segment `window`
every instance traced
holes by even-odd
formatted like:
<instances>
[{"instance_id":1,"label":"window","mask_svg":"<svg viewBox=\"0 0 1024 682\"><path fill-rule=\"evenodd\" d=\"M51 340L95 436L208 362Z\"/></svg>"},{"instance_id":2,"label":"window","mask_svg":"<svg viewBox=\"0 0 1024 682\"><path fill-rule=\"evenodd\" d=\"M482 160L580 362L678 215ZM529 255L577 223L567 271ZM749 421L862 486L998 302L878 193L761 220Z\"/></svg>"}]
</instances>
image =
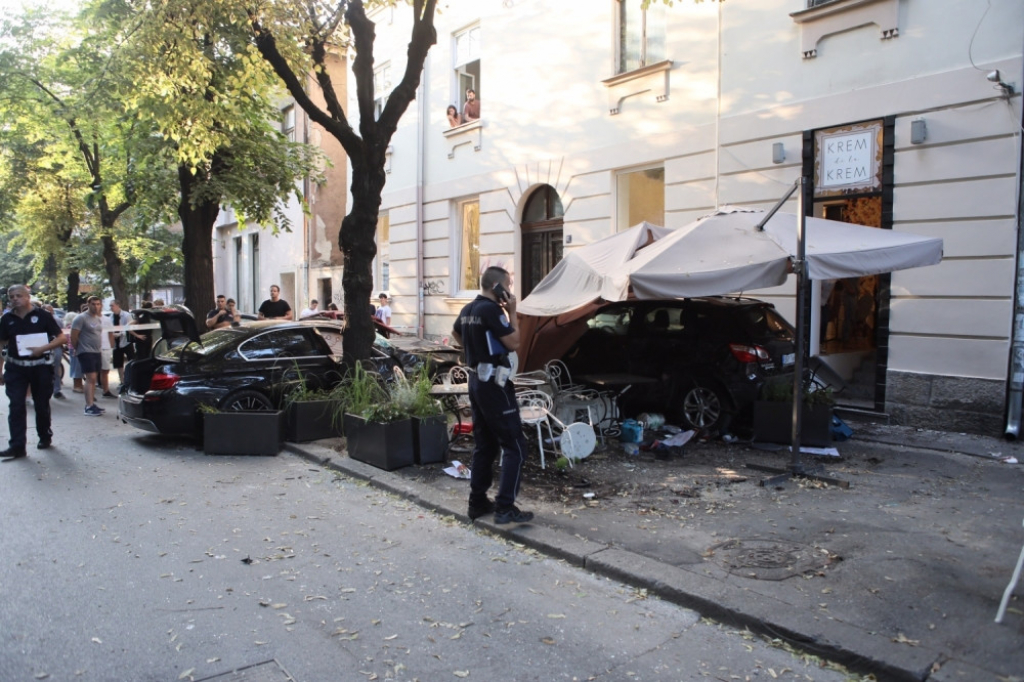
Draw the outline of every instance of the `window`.
<instances>
[{"instance_id":1,"label":"window","mask_svg":"<svg viewBox=\"0 0 1024 682\"><path fill-rule=\"evenodd\" d=\"M616 226L618 230L625 230L641 222L646 221L661 226L665 225L664 196L664 167L658 167L619 173L617 177L617 215Z\"/></svg>"},{"instance_id":2,"label":"window","mask_svg":"<svg viewBox=\"0 0 1024 682\"><path fill-rule=\"evenodd\" d=\"M389 274L390 252L390 218L389 213L381 212L378 218L376 236L377 253L375 273L376 289L381 292L390 290Z\"/></svg>"},{"instance_id":3,"label":"window","mask_svg":"<svg viewBox=\"0 0 1024 682\"><path fill-rule=\"evenodd\" d=\"M306 329L294 329L264 333L246 341L239 347L239 351L246 360L270 360L280 358L295 358L319 356L325 355L310 338Z\"/></svg>"},{"instance_id":4,"label":"window","mask_svg":"<svg viewBox=\"0 0 1024 682\"><path fill-rule=\"evenodd\" d=\"M480 261L479 244L480 240L479 219L479 201L475 199L458 203L458 216L461 241L459 264L459 289L465 291L478 289L480 285Z\"/></svg>"},{"instance_id":5,"label":"window","mask_svg":"<svg viewBox=\"0 0 1024 682\"><path fill-rule=\"evenodd\" d=\"M379 119L392 88L391 79L391 66L389 61L374 70L374 106L375 118Z\"/></svg>"},{"instance_id":6,"label":"window","mask_svg":"<svg viewBox=\"0 0 1024 682\"><path fill-rule=\"evenodd\" d=\"M453 99L457 103L460 113L464 112L467 99L466 93L468 89L474 90L477 99L481 99L480 27L476 26L465 30L453 36L453 59L456 93ZM463 114L463 123L467 122Z\"/></svg>"},{"instance_id":7,"label":"window","mask_svg":"<svg viewBox=\"0 0 1024 682\"><path fill-rule=\"evenodd\" d=\"M651 2L647 9L643 8L643 0L619 0L619 62L618 73L624 73L666 60L666 13L665 6L659 2Z\"/></svg>"},{"instance_id":8,"label":"window","mask_svg":"<svg viewBox=\"0 0 1024 682\"><path fill-rule=\"evenodd\" d=\"M295 107L291 105L282 109L281 113L282 117L281 128L282 133L291 141L295 141Z\"/></svg>"}]
</instances>

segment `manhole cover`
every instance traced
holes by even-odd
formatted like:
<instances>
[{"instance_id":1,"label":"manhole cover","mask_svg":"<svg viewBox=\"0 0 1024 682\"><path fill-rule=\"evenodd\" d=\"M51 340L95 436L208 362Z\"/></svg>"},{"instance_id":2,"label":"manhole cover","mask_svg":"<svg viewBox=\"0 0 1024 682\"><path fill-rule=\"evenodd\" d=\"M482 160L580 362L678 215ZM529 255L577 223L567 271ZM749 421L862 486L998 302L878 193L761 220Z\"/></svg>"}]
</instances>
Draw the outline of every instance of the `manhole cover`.
<instances>
[{"instance_id":1,"label":"manhole cover","mask_svg":"<svg viewBox=\"0 0 1024 682\"><path fill-rule=\"evenodd\" d=\"M781 580L826 566L829 561L828 555L815 552L813 548L797 543L771 540L747 539L735 539L713 546L711 550L718 561L727 571L738 576L764 580Z\"/></svg>"},{"instance_id":2,"label":"manhole cover","mask_svg":"<svg viewBox=\"0 0 1024 682\"><path fill-rule=\"evenodd\" d=\"M271 660L236 669L232 671L201 679L194 682L295 682L294 678L275 660Z\"/></svg>"}]
</instances>

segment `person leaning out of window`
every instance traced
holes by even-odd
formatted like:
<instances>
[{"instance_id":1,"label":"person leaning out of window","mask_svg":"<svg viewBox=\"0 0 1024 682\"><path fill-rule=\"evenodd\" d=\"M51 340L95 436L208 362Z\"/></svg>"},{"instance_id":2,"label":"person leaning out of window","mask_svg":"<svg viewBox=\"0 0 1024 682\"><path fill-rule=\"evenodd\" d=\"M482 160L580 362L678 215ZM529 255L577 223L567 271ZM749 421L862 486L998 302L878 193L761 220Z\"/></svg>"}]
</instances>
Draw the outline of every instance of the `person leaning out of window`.
<instances>
[{"instance_id":1,"label":"person leaning out of window","mask_svg":"<svg viewBox=\"0 0 1024 682\"><path fill-rule=\"evenodd\" d=\"M455 105L449 105L446 110L446 114L449 125L452 128L462 125L463 121Z\"/></svg>"}]
</instances>

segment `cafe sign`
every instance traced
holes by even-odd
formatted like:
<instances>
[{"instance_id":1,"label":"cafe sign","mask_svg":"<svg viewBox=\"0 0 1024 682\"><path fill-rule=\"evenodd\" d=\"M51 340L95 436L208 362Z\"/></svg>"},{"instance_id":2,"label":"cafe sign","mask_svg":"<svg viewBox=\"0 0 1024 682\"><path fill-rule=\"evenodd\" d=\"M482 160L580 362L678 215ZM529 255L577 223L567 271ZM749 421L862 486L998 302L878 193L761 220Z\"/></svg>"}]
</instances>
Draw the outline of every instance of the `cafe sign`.
<instances>
[{"instance_id":1,"label":"cafe sign","mask_svg":"<svg viewBox=\"0 0 1024 682\"><path fill-rule=\"evenodd\" d=\"M863 193L881 190L881 150L882 122L869 123L815 131L815 195L819 197Z\"/></svg>"}]
</instances>

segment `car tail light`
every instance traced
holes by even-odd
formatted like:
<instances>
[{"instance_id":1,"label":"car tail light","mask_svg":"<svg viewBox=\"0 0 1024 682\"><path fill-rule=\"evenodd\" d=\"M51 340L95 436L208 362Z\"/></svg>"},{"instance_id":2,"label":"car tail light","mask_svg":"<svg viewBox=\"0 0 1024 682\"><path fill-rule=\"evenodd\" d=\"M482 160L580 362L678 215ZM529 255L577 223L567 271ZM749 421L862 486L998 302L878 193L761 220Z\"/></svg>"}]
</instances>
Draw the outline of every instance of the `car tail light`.
<instances>
[{"instance_id":1,"label":"car tail light","mask_svg":"<svg viewBox=\"0 0 1024 682\"><path fill-rule=\"evenodd\" d=\"M155 372L152 377L149 390L164 390L172 388L179 382L180 378L178 375L171 373Z\"/></svg>"},{"instance_id":2,"label":"car tail light","mask_svg":"<svg viewBox=\"0 0 1024 682\"><path fill-rule=\"evenodd\" d=\"M766 362L770 362L771 358L767 350L759 346L755 346L740 344L729 344L730 351L738 361L743 363Z\"/></svg>"}]
</instances>

